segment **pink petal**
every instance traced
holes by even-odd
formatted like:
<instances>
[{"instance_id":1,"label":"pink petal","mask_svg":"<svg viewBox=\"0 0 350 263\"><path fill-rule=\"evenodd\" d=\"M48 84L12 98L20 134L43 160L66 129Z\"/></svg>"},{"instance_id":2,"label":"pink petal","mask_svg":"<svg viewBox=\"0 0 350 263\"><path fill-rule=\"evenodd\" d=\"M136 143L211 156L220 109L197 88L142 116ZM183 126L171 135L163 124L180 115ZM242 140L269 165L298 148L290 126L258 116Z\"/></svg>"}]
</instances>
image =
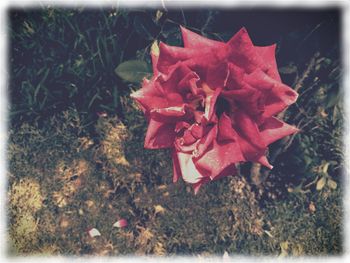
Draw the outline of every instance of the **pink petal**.
<instances>
[{"instance_id":1,"label":"pink petal","mask_svg":"<svg viewBox=\"0 0 350 263\"><path fill-rule=\"evenodd\" d=\"M174 149L172 152L173 169L173 181L175 184L178 180L178 179L182 177L182 174L179 162L177 155L177 153Z\"/></svg>"},{"instance_id":2,"label":"pink petal","mask_svg":"<svg viewBox=\"0 0 350 263\"><path fill-rule=\"evenodd\" d=\"M175 137L175 124L164 123L156 121L152 119L151 118L149 124L145 139L144 147L148 149L156 149L172 147Z\"/></svg>"},{"instance_id":3,"label":"pink petal","mask_svg":"<svg viewBox=\"0 0 350 263\"><path fill-rule=\"evenodd\" d=\"M256 123L249 115L242 111L238 111L234 113L235 121L235 126L237 129L237 133L248 142L253 146L258 149L266 149L266 145L263 139L260 134L260 132Z\"/></svg>"},{"instance_id":4,"label":"pink petal","mask_svg":"<svg viewBox=\"0 0 350 263\"><path fill-rule=\"evenodd\" d=\"M165 74L168 74L173 66L182 61L188 60L192 58L200 56L201 51L197 49L189 49L180 47L172 46L167 45L161 42L159 48L160 46L160 54L158 60L157 67L159 71Z\"/></svg>"},{"instance_id":5,"label":"pink petal","mask_svg":"<svg viewBox=\"0 0 350 263\"><path fill-rule=\"evenodd\" d=\"M258 90L252 87L248 84L243 82L241 85L242 86L238 89L230 90L226 90L222 91L222 96L229 101L236 103L238 108L253 116L258 115L264 112L264 102L265 96Z\"/></svg>"},{"instance_id":6,"label":"pink petal","mask_svg":"<svg viewBox=\"0 0 350 263\"><path fill-rule=\"evenodd\" d=\"M197 195L202 185L210 181L210 178L208 177L204 177L203 179L198 182L194 184L192 184L192 186L194 190L194 194Z\"/></svg>"},{"instance_id":7,"label":"pink petal","mask_svg":"<svg viewBox=\"0 0 350 263\"><path fill-rule=\"evenodd\" d=\"M235 167L235 165L229 165L227 168L222 171L219 175L214 178L209 177L205 177L198 182L199 183L192 184L192 186L194 190L194 194L196 195L201 187L203 185L211 181L218 180L221 178L228 176L232 176L237 174L237 170Z\"/></svg>"},{"instance_id":8,"label":"pink petal","mask_svg":"<svg viewBox=\"0 0 350 263\"><path fill-rule=\"evenodd\" d=\"M192 160L192 155L187 153L177 152L177 155L182 175L182 178L187 182L192 184L196 183L201 180L203 176L196 168Z\"/></svg>"},{"instance_id":9,"label":"pink petal","mask_svg":"<svg viewBox=\"0 0 350 263\"><path fill-rule=\"evenodd\" d=\"M228 63L228 66L229 74L227 78L227 82L226 85L228 89L237 89L241 87L243 79L245 74L244 70L233 63Z\"/></svg>"},{"instance_id":10,"label":"pink petal","mask_svg":"<svg viewBox=\"0 0 350 263\"><path fill-rule=\"evenodd\" d=\"M155 120L156 121L167 123L173 123L183 119L187 112L186 113L185 105L180 105L182 106L176 106L163 108L151 109L150 114L151 118Z\"/></svg>"},{"instance_id":11,"label":"pink petal","mask_svg":"<svg viewBox=\"0 0 350 263\"><path fill-rule=\"evenodd\" d=\"M195 158L199 158L206 152L207 148L211 145L213 141L216 137L217 135L218 129L217 125L215 125L207 132L205 136L203 136L197 145L196 149L193 153L193 154Z\"/></svg>"},{"instance_id":12,"label":"pink petal","mask_svg":"<svg viewBox=\"0 0 350 263\"><path fill-rule=\"evenodd\" d=\"M265 156L266 149L261 149L261 148L256 146L248 140L238 134L237 136L237 140L239 144L240 148L245 159L245 161L250 161L257 162L264 154Z\"/></svg>"},{"instance_id":13,"label":"pink petal","mask_svg":"<svg viewBox=\"0 0 350 263\"><path fill-rule=\"evenodd\" d=\"M93 228L89 230L88 229L88 233L90 237L102 236L101 235L101 233L97 230L99 229Z\"/></svg>"},{"instance_id":14,"label":"pink petal","mask_svg":"<svg viewBox=\"0 0 350 263\"><path fill-rule=\"evenodd\" d=\"M200 79L198 75L194 72L192 71L184 75L184 76L179 82L177 85L177 89L179 92L183 92L190 91L192 94L197 95L198 93L199 88L197 87L197 83Z\"/></svg>"},{"instance_id":15,"label":"pink petal","mask_svg":"<svg viewBox=\"0 0 350 263\"><path fill-rule=\"evenodd\" d=\"M195 141L195 142L191 144L189 140L187 138L187 142L184 141L186 140L182 137L177 137L175 140L174 144L176 151L182 152L185 153L191 154L196 150L196 146L199 142L200 141ZM188 132L188 130L185 131ZM194 137L192 136L191 136L192 138Z\"/></svg>"},{"instance_id":16,"label":"pink petal","mask_svg":"<svg viewBox=\"0 0 350 263\"><path fill-rule=\"evenodd\" d=\"M185 49L186 48L190 48L197 49L209 47L214 48L222 48L225 44L225 43L213 40L206 38L187 29L181 26L180 25L183 40Z\"/></svg>"},{"instance_id":17,"label":"pink petal","mask_svg":"<svg viewBox=\"0 0 350 263\"><path fill-rule=\"evenodd\" d=\"M190 68L180 61L171 66L167 75L163 74L159 76L159 82L163 88L164 94L165 95L168 93L178 93L180 89L179 88L179 84L184 79L188 81L193 78L198 78L198 74L197 76L196 73L192 72Z\"/></svg>"},{"instance_id":18,"label":"pink petal","mask_svg":"<svg viewBox=\"0 0 350 263\"><path fill-rule=\"evenodd\" d=\"M219 142L228 140L231 141L236 141L236 132L233 130L232 125L231 119L225 114L227 113L223 113L220 118L218 125L218 140Z\"/></svg>"},{"instance_id":19,"label":"pink petal","mask_svg":"<svg viewBox=\"0 0 350 263\"><path fill-rule=\"evenodd\" d=\"M162 91L162 89L156 81L144 81L143 84L142 88L132 93L130 96L138 102L144 110L148 111L154 108L159 108L166 107L168 106L168 102Z\"/></svg>"},{"instance_id":20,"label":"pink petal","mask_svg":"<svg viewBox=\"0 0 350 263\"><path fill-rule=\"evenodd\" d=\"M178 134L176 139L175 140L175 146L176 150L182 152L187 153L191 153L196 150L196 146L201 142L199 140L203 137L204 131L203 126L195 123L183 131L182 136ZM181 124L177 125L178 126L182 126ZM175 127L178 128L180 127Z\"/></svg>"},{"instance_id":21,"label":"pink petal","mask_svg":"<svg viewBox=\"0 0 350 263\"><path fill-rule=\"evenodd\" d=\"M192 144L197 141L197 137L196 139L192 134L190 130L185 130L183 137L182 135L183 141L183 142L185 145L189 145Z\"/></svg>"},{"instance_id":22,"label":"pink petal","mask_svg":"<svg viewBox=\"0 0 350 263\"><path fill-rule=\"evenodd\" d=\"M186 66L197 73L199 75L205 75L206 71L208 65L213 65L223 61L227 55L227 50L226 45L222 48L214 50L210 47L198 49L199 48L194 49L171 46L167 45L163 43L160 43L160 53L157 65L158 70L164 74L168 74L179 64Z\"/></svg>"},{"instance_id":23,"label":"pink petal","mask_svg":"<svg viewBox=\"0 0 350 263\"><path fill-rule=\"evenodd\" d=\"M179 121L181 122L177 122L175 128L175 132L177 132L177 133L183 130L184 129L189 128L191 125L187 122L183 121Z\"/></svg>"},{"instance_id":24,"label":"pink petal","mask_svg":"<svg viewBox=\"0 0 350 263\"><path fill-rule=\"evenodd\" d=\"M272 117L268 119L260 126L260 133L266 145L268 145L282 138L295 133L299 131L299 129L295 127L281 121L273 117Z\"/></svg>"},{"instance_id":25,"label":"pink petal","mask_svg":"<svg viewBox=\"0 0 350 263\"><path fill-rule=\"evenodd\" d=\"M234 141L218 142L214 139L212 146L204 153L202 157L195 159L194 163L196 167L203 175L208 176L213 179L219 176L226 176L236 173L235 163L246 160L242 154L240 147L238 143Z\"/></svg>"},{"instance_id":26,"label":"pink petal","mask_svg":"<svg viewBox=\"0 0 350 263\"><path fill-rule=\"evenodd\" d=\"M207 85L207 89L203 88L203 90L207 90L205 89L209 90L204 92L206 92L205 105L205 111L204 115L207 120L210 121L213 115L215 108L216 101L221 92L222 88L218 88L214 90L211 90Z\"/></svg>"},{"instance_id":27,"label":"pink petal","mask_svg":"<svg viewBox=\"0 0 350 263\"><path fill-rule=\"evenodd\" d=\"M202 125L199 125L195 123L196 124L193 124L190 128L191 134L197 139L198 139L202 138L204 134L204 130Z\"/></svg>"},{"instance_id":28,"label":"pink petal","mask_svg":"<svg viewBox=\"0 0 350 263\"><path fill-rule=\"evenodd\" d=\"M253 119L246 114L240 111L236 111L234 115L234 126L236 130L237 134L237 140L239 144L244 157L248 161L257 161L260 157L264 155L267 149L267 148L258 128L257 124L255 123Z\"/></svg>"},{"instance_id":29,"label":"pink petal","mask_svg":"<svg viewBox=\"0 0 350 263\"><path fill-rule=\"evenodd\" d=\"M279 74L275 56L276 44L273 44L273 45L261 47L255 46L255 48L257 51L257 52L262 58L267 65L268 66L267 73L269 76L277 81L281 82L281 79Z\"/></svg>"},{"instance_id":30,"label":"pink petal","mask_svg":"<svg viewBox=\"0 0 350 263\"><path fill-rule=\"evenodd\" d=\"M264 155L261 156L261 157L257 159L257 162L263 165L269 169L272 169L273 167L269 162L266 156Z\"/></svg>"},{"instance_id":31,"label":"pink petal","mask_svg":"<svg viewBox=\"0 0 350 263\"><path fill-rule=\"evenodd\" d=\"M128 224L127 220L123 219L121 219L119 220L113 224L113 227L122 228L126 227Z\"/></svg>"},{"instance_id":32,"label":"pink petal","mask_svg":"<svg viewBox=\"0 0 350 263\"><path fill-rule=\"evenodd\" d=\"M190 99L184 95L192 95L190 94L197 95L199 88L197 87L197 83L199 80L199 76L194 72L189 69L186 65L180 63L176 63L171 70L167 76L163 75L158 78L157 82L161 87L161 96L167 100L167 106L177 106L182 105L184 101Z\"/></svg>"},{"instance_id":33,"label":"pink petal","mask_svg":"<svg viewBox=\"0 0 350 263\"><path fill-rule=\"evenodd\" d=\"M214 90L226 86L227 81L230 73L229 68L227 63L219 63L221 64L213 65L208 65L205 80L207 84L210 88Z\"/></svg>"},{"instance_id":34,"label":"pink petal","mask_svg":"<svg viewBox=\"0 0 350 263\"><path fill-rule=\"evenodd\" d=\"M235 34L227 43L230 48L230 57L229 55L230 62L234 63L245 70L245 71L249 73L253 71L258 68L265 70L266 68L262 59L257 52L248 34L247 30L243 27L240 31Z\"/></svg>"},{"instance_id":35,"label":"pink petal","mask_svg":"<svg viewBox=\"0 0 350 263\"><path fill-rule=\"evenodd\" d=\"M288 106L292 104L297 100L298 94L292 89L286 85L273 79L266 74L262 70L257 70L252 73L245 76L245 81L251 85L251 86L261 90L264 92L266 98L265 105L265 111L263 115L265 119L266 118L270 117L284 110Z\"/></svg>"}]
</instances>

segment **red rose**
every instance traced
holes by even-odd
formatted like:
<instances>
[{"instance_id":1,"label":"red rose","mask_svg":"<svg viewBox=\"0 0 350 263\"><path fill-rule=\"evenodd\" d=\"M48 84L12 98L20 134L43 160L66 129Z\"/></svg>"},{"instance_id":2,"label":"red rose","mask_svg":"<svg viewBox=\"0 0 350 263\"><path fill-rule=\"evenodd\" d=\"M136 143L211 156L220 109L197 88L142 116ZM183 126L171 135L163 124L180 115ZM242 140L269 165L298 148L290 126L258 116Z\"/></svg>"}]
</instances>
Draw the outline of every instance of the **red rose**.
<instances>
[{"instance_id":1,"label":"red rose","mask_svg":"<svg viewBox=\"0 0 350 263\"><path fill-rule=\"evenodd\" d=\"M298 94L289 87L282 83L278 71L275 58L275 45L260 47L254 46L244 27L226 43L208 39L181 27L184 47L173 47L160 42L159 51L155 50L151 52L154 74L151 80L144 80L141 89L131 95L138 103L149 121L145 142L145 148L153 149L166 148L173 148L172 153L174 174L173 181L176 182L181 177L187 182L193 184L196 193L203 183L236 173L235 165L240 162L251 161L260 163L268 168L272 168L265 155L268 145L285 136L295 133L299 130L273 117L296 101Z\"/></svg>"}]
</instances>

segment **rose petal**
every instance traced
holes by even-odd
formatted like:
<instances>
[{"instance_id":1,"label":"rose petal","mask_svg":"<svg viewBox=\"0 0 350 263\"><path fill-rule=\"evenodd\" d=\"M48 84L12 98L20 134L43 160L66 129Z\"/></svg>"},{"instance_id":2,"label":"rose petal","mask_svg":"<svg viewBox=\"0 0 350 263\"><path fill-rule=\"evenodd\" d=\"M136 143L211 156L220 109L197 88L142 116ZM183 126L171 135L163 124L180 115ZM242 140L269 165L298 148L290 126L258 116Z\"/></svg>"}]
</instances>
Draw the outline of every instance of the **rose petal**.
<instances>
[{"instance_id":1,"label":"rose petal","mask_svg":"<svg viewBox=\"0 0 350 263\"><path fill-rule=\"evenodd\" d=\"M299 131L299 129L293 126L287 124L273 117L272 117L268 119L258 128L260 129L260 133L266 145L268 145L282 138L295 133Z\"/></svg>"},{"instance_id":2,"label":"rose petal","mask_svg":"<svg viewBox=\"0 0 350 263\"><path fill-rule=\"evenodd\" d=\"M117 221L113 224L113 227L122 228L126 227L128 224L127 220L123 219L121 219Z\"/></svg>"},{"instance_id":3,"label":"rose petal","mask_svg":"<svg viewBox=\"0 0 350 263\"><path fill-rule=\"evenodd\" d=\"M217 135L218 129L217 125L216 125L211 128L209 128L210 130L206 132L206 135L204 135L196 146L196 150L193 152L193 156L196 158L200 158L206 151L208 147L212 144L213 140L215 139Z\"/></svg>"},{"instance_id":4,"label":"rose petal","mask_svg":"<svg viewBox=\"0 0 350 263\"><path fill-rule=\"evenodd\" d=\"M185 48L167 45L163 43L160 43L160 53L157 65L157 69L164 74L169 74L177 64L181 64L188 67L199 75L205 74L207 66L216 64L223 61L227 55L228 49L225 44L222 48L213 50L213 48L209 47L204 48L196 49Z\"/></svg>"},{"instance_id":5,"label":"rose petal","mask_svg":"<svg viewBox=\"0 0 350 263\"><path fill-rule=\"evenodd\" d=\"M98 229L94 228L93 228L89 230L88 233L90 237L102 236L101 235L101 234Z\"/></svg>"},{"instance_id":6,"label":"rose petal","mask_svg":"<svg viewBox=\"0 0 350 263\"><path fill-rule=\"evenodd\" d=\"M159 122L170 123L174 123L179 121L183 119L187 112L186 111L184 103L183 105L163 108L153 109L150 111L150 115L152 119Z\"/></svg>"},{"instance_id":7,"label":"rose petal","mask_svg":"<svg viewBox=\"0 0 350 263\"><path fill-rule=\"evenodd\" d=\"M168 102L162 91L162 89L156 81L153 80L148 82L144 80L142 88L132 93L130 96L137 101L144 110L144 111L148 111L154 108L161 108L166 107L168 106Z\"/></svg>"},{"instance_id":8,"label":"rose petal","mask_svg":"<svg viewBox=\"0 0 350 263\"><path fill-rule=\"evenodd\" d=\"M202 36L191 31L181 26L180 25L183 40L185 49L186 48L190 48L197 49L210 47L213 48L222 48L225 44L225 43L213 40L203 37Z\"/></svg>"},{"instance_id":9,"label":"rose petal","mask_svg":"<svg viewBox=\"0 0 350 263\"><path fill-rule=\"evenodd\" d=\"M174 149L172 152L173 169L173 181L174 183L178 181L178 179L182 177L182 174L178 158L177 153Z\"/></svg>"},{"instance_id":10,"label":"rose petal","mask_svg":"<svg viewBox=\"0 0 350 263\"><path fill-rule=\"evenodd\" d=\"M236 111L234 115L235 121L234 126L237 132L237 140L240 146L242 153L246 160L251 161L256 161L265 154L267 148L258 128L257 124L255 123L253 119L246 114L240 111Z\"/></svg>"},{"instance_id":11,"label":"rose petal","mask_svg":"<svg viewBox=\"0 0 350 263\"><path fill-rule=\"evenodd\" d=\"M189 128L191 126L188 122L182 121L178 122L177 121L175 128L175 132L177 133L183 130L184 129Z\"/></svg>"},{"instance_id":12,"label":"rose petal","mask_svg":"<svg viewBox=\"0 0 350 263\"><path fill-rule=\"evenodd\" d=\"M196 168L192 160L192 155L187 153L177 152L177 156L179 163L180 168L182 172L182 178L187 182L193 184L199 182L203 177L203 176Z\"/></svg>"},{"instance_id":13,"label":"rose petal","mask_svg":"<svg viewBox=\"0 0 350 263\"><path fill-rule=\"evenodd\" d=\"M180 92L184 92L189 91L193 94L197 96L199 88L197 87L197 83L200 79L198 75L194 72L189 72L180 80L177 86L177 90Z\"/></svg>"},{"instance_id":14,"label":"rose petal","mask_svg":"<svg viewBox=\"0 0 350 263\"><path fill-rule=\"evenodd\" d=\"M183 137L177 137L175 140L174 144L176 151L182 152L185 153L192 154L196 149L196 145L197 145L199 141L197 141L191 144L186 144Z\"/></svg>"},{"instance_id":15,"label":"rose petal","mask_svg":"<svg viewBox=\"0 0 350 263\"><path fill-rule=\"evenodd\" d=\"M192 144L197 141L197 137L196 139L192 134L190 130L186 130L184 133L184 134L182 138L183 138L183 142L185 145L189 145Z\"/></svg>"},{"instance_id":16,"label":"rose petal","mask_svg":"<svg viewBox=\"0 0 350 263\"><path fill-rule=\"evenodd\" d=\"M227 63L219 63L221 64L214 65L210 65L207 67L207 71L206 75L205 80L207 84L211 89L215 90L222 87L226 86L227 81L230 73L229 68Z\"/></svg>"},{"instance_id":17,"label":"rose petal","mask_svg":"<svg viewBox=\"0 0 350 263\"><path fill-rule=\"evenodd\" d=\"M205 177L198 182L194 184L192 184L192 186L194 190L194 194L197 195L202 185L210 181L210 179L211 178Z\"/></svg>"},{"instance_id":18,"label":"rose petal","mask_svg":"<svg viewBox=\"0 0 350 263\"><path fill-rule=\"evenodd\" d=\"M269 162L266 156L264 155L261 156L261 157L257 159L257 162L261 164L269 169L272 169L273 167Z\"/></svg>"},{"instance_id":19,"label":"rose petal","mask_svg":"<svg viewBox=\"0 0 350 263\"><path fill-rule=\"evenodd\" d=\"M152 119L151 119L148 127L145 139L144 147L148 149L156 149L172 147L175 137L175 124L164 123L156 121Z\"/></svg>"},{"instance_id":20,"label":"rose petal","mask_svg":"<svg viewBox=\"0 0 350 263\"><path fill-rule=\"evenodd\" d=\"M242 83L240 89L229 90L225 90L221 93L224 98L231 102L234 102L237 108L238 108L253 116L255 116L263 113L264 112L265 96L258 90L252 87L248 84L246 83Z\"/></svg>"},{"instance_id":21,"label":"rose petal","mask_svg":"<svg viewBox=\"0 0 350 263\"><path fill-rule=\"evenodd\" d=\"M260 132L256 123L250 116L243 112L239 110L239 111L235 112L234 117L235 115L235 125L237 129L238 134L253 146L258 149L266 149L266 145L263 139L260 134Z\"/></svg>"},{"instance_id":22,"label":"rose petal","mask_svg":"<svg viewBox=\"0 0 350 263\"><path fill-rule=\"evenodd\" d=\"M169 74L164 75L164 74L160 75L158 79L163 89L165 96L169 93L176 93L180 94L179 89L179 84L186 77L188 82L191 78L198 78L198 76L187 66L184 63L178 62L176 64L172 66L168 73Z\"/></svg>"},{"instance_id":23,"label":"rose petal","mask_svg":"<svg viewBox=\"0 0 350 263\"><path fill-rule=\"evenodd\" d=\"M245 76L244 80L248 83L253 87L262 90L264 93L266 98L265 105L265 109L263 117L267 118L272 116L284 110L288 106L292 104L297 100L298 94L292 89L286 85L273 79L266 74L260 70L256 70L250 74Z\"/></svg>"},{"instance_id":24,"label":"rose petal","mask_svg":"<svg viewBox=\"0 0 350 263\"><path fill-rule=\"evenodd\" d=\"M205 83L203 83L202 86L203 87L202 89L205 93L206 94L205 103L205 111L204 115L207 120L210 121L214 112L215 108L215 104L217 99L220 94L222 89L220 88L213 90Z\"/></svg>"},{"instance_id":25,"label":"rose petal","mask_svg":"<svg viewBox=\"0 0 350 263\"><path fill-rule=\"evenodd\" d=\"M189 130L190 130L192 135L197 139L199 139L203 137L204 131L203 126L197 124L193 124L190 128Z\"/></svg>"},{"instance_id":26,"label":"rose petal","mask_svg":"<svg viewBox=\"0 0 350 263\"><path fill-rule=\"evenodd\" d=\"M255 47L255 48L264 61L268 66L267 73L270 77L280 82L281 82L281 79L279 74L275 56L276 44L272 44L274 45L260 47L256 46Z\"/></svg>"},{"instance_id":27,"label":"rose petal","mask_svg":"<svg viewBox=\"0 0 350 263\"><path fill-rule=\"evenodd\" d=\"M235 173L235 163L237 163L245 160L244 156L243 156L238 142L232 141L221 143L214 140L212 145L203 155L203 156L194 160L194 163L196 167L202 174L211 178L212 180L218 176L226 176L231 173Z\"/></svg>"},{"instance_id":28,"label":"rose petal","mask_svg":"<svg viewBox=\"0 0 350 263\"><path fill-rule=\"evenodd\" d=\"M220 118L218 125L218 141L221 142L228 140L231 141L236 141L236 133L233 128L231 119L225 114L227 113L223 113Z\"/></svg>"},{"instance_id":29,"label":"rose petal","mask_svg":"<svg viewBox=\"0 0 350 263\"><path fill-rule=\"evenodd\" d=\"M219 180L220 179L227 176L233 176L237 174L237 170L234 164L227 166L220 174L213 178L209 177L205 177L198 182L199 183L192 184L192 186L194 190L194 194L196 195L201 187L203 185L211 181Z\"/></svg>"},{"instance_id":30,"label":"rose petal","mask_svg":"<svg viewBox=\"0 0 350 263\"><path fill-rule=\"evenodd\" d=\"M240 148L245 159L245 161L249 161L256 162L265 154L266 150L265 148L263 149L260 148L255 146L255 145L243 137L238 134L237 135L237 140L239 144Z\"/></svg>"},{"instance_id":31,"label":"rose petal","mask_svg":"<svg viewBox=\"0 0 350 263\"><path fill-rule=\"evenodd\" d=\"M160 48L160 52L158 60L157 67L159 71L165 74L168 74L173 66L177 64L176 63L200 56L202 52L198 49L191 49L173 46L170 46L162 42L161 41L159 48Z\"/></svg>"},{"instance_id":32,"label":"rose petal","mask_svg":"<svg viewBox=\"0 0 350 263\"><path fill-rule=\"evenodd\" d=\"M230 62L234 63L245 70L245 71L249 73L253 71L258 68L265 70L267 68L264 64L264 62L257 52L248 34L247 30L243 27L240 31L235 34L227 43L230 49L230 54L229 56Z\"/></svg>"},{"instance_id":33,"label":"rose petal","mask_svg":"<svg viewBox=\"0 0 350 263\"><path fill-rule=\"evenodd\" d=\"M243 81L244 75L244 70L233 63L228 63L228 68L229 74L227 77L226 85L228 89L237 89L241 87Z\"/></svg>"}]
</instances>

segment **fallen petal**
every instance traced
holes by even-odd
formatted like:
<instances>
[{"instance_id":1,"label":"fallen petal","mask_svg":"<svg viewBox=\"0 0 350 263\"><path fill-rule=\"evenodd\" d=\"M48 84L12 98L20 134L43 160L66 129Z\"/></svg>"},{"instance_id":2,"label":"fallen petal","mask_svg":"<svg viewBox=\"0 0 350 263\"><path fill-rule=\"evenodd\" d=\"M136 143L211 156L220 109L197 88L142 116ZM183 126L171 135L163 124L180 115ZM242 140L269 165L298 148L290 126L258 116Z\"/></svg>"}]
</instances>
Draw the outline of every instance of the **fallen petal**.
<instances>
[{"instance_id":1,"label":"fallen petal","mask_svg":"<svg viewBox=\"0 0 350 263\"><path fill-rule=\"evenodd\" d=\"M101 235L101 234L98 229L94 228L93 228L89 230L88 233L90 237L102 236Z\"/></svg>"},{"instance_id":2,"label":"fallen petal","mask_svg":"<svg viewBox=\"0 0 350 263\"><path fill-rule=\"evenodd\" d=\"M122 228L126 227L128 224L126 220L125 219L121 219L119 220L113 224L113 227Z\"/></svg>"}]
</instances>

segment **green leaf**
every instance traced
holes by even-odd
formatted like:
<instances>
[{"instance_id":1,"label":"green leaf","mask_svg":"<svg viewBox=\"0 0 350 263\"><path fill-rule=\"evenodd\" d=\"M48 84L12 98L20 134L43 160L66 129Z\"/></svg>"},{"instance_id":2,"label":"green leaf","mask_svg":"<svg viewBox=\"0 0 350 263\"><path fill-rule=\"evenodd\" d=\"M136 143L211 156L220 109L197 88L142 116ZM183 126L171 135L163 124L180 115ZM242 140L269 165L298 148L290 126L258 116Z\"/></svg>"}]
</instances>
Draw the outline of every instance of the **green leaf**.
<instances>
[{"instance_id":1,"label":"green leaf","mask_svg":"<svg viewBox=\"0 0 350 263\"><path fill-rule=\"evenodd\" d=\"M147 77L151 75L151 72L149 67L147 63L143 61L139 60L130 60L122 63L115 69L115 72L118 76L124 80L137 83L141 82L144 77Z\"/></svg>"}]
</instances>

